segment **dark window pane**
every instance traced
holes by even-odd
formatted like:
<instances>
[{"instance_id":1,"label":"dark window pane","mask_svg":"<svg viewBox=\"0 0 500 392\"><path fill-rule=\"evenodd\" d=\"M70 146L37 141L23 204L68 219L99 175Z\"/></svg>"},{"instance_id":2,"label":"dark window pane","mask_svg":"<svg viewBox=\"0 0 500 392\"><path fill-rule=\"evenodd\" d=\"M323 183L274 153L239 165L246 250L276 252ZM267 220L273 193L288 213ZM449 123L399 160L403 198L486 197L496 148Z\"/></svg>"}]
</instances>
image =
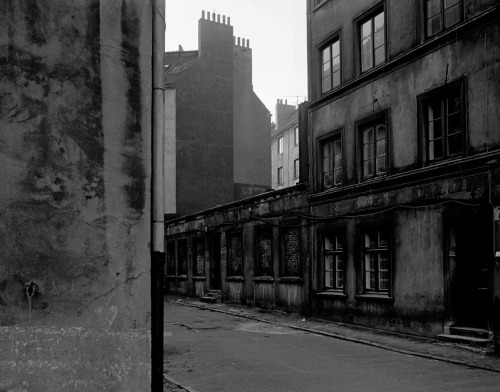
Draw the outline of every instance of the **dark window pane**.
<instances>
[{"instance_id":1,"label":"dark window pane","mask_svg":"<svg viewBox=\"0 0 500 392\"><path fill-rule=\"evenodd\" d=\"M378 47L380 48L375 49L375 65L378 65L384 62L385 62L385 46Z\"/></svg>"},{"instance_id":2,"label":"dark window pane","mask_svg":"<svg viewBox=\"0 0 500 392\"><path fill-rule=\"evenodd\" d=\"M427 0L427 18L429 18L440 13L441 13L441 0Z\"/></svg>"},{"instance_id":3,"label":"dark window pane","mask_svg":"<svg viewBox=\"0 0 500 392\"><path fill-rule=\"evenodd\" d=\"M340 71L338 71L333 73L333 87L336 87L340 85Z\"/></svg>"},{"instance_id":4,"label":"dark window pane","mask_svg":"<svg viewBox=\"0 0 500 392\"><path fill-rule=\"evenodd\" d=\"M458 133L448 138L448 154L451 155L462 152L462 137L461 133Z\"/></svg>"},{"instance_id":5,"label":"dark window pane","mask_svg":"<svg viewBox=\"0 0 500 392\"><path fill-rule=\"evenodd\" d=\"M459 22L460 20L460 8L459 4L457 4L447 9L445 9L444 14L444 21L445 27L449 27Z\"/></svg>"},{"instance_id":6,"label":"dark window pane","mask_svg":"<svg viewBox=\"0 0 500 392\"><path fill-rule=\"evenodd\" d=\"M461 132L461 113L457 113L448 117L448 135L452 135Z\"/></svg>"},{"instance_id":7,"label":"dark window pane","mask_svg":"<svg viewBox=\"0 0 500 392\"><path fill-rule=\"evenodd\" d=\"M439 15L428 19L427 24L427 31L428 35L433 35L441 31L442 27L441 20L441 16Z\"/></svg>"}]
</instances>

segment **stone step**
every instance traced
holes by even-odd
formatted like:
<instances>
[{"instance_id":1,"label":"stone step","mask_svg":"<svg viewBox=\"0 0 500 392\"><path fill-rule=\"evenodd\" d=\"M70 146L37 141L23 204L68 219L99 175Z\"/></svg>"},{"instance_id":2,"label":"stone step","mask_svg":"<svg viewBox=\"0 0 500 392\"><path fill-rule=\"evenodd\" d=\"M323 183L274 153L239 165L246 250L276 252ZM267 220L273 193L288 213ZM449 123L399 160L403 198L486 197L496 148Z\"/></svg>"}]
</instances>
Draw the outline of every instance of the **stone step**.
<instances>
[{"instance_id":1,"label":"stone step","mask_svg":"<svg viewBox=\"0 0 500 392\"><path fill-rule=\"evenodd\" d=\"M220 302L220 299L218 298L206 296L202 296L204 297L200 297L200 301L206 303L215 303Z\"/></svg>"},{"instance_id":2,"label":"stone step","mask_svg":"<svg viewBox=\"0 0 500 392\"><path fill-rule=\"evenodd\" d=\"M221 290L209 290L208 293L219 294L217 295L221 296Z\"/></svg>"},{"instance_id":3,"label":"stone step","mask_svg":"<svg viewBox=\"0 0 500 392\"><path fill-rule=\"evenodd\" d=\"M207 297L218 298L220 297L220 294L216 293L209 292L205 293L206 298Z\"/></svg>"},{"instance_id":4,"label":"stone step","mask_svg":"<svg viewBox=\"0 0 500 392\"><path fill-rule=\"evenodd\" d=\"M485 347L494 342L490 339L481 338L468 336L448 334L438 334L438 338L442 340L455 343L459 343L474 346L481 347Z\"/></svg>"},{"instance_id":5,"label":"stone step","mask_svg":"<svg viewBox=\"0 0 500 392\"><path fill-rule=\"evenodd\" d=\"M450 334L452 335L456 335L472 337L477 338L488 339L489 337L489 331L486 329L468 327L464 327L454 326L450 328Z\"/></svg>"}]
</instances>

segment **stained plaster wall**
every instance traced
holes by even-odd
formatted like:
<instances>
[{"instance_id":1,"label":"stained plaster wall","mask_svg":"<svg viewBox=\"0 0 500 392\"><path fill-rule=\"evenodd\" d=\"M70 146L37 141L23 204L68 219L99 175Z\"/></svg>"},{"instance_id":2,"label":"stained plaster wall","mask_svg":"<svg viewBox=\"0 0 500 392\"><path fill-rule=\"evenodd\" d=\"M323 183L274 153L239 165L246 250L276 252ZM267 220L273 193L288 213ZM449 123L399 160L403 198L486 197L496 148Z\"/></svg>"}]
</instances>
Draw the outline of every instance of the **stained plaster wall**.
<instances>
[{"instance_id":1,"label":"stained plaster wall","mask_svg":"<svg viewBox=\"0 0 500 392\"><path fill-rule=\"evenodd\" d=\"M101 2L97 0L59 0L48 2L27 0L0 3L0 168L2 184L0 191L0 389L25 391L100 390L140 391L150 390L150 249L150 213L151 33L152 5L142 1ZM24 285L32 279L40 287L32 298L31 316Z\"/></svg>"}]
</instances>

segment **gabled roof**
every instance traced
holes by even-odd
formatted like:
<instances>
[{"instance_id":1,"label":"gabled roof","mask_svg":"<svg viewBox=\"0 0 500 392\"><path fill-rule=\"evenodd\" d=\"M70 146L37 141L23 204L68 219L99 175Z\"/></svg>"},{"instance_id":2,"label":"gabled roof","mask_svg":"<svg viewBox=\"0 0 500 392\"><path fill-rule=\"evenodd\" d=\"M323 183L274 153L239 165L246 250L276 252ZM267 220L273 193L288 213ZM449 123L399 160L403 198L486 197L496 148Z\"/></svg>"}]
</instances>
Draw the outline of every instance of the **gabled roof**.
<instances>
[{"instance_id":1,"label":"gabled roof","mask_svg":"<svg viewBox=\"0 0 500 392\"><path fill-rule=\"evenodd\" d=\"M164 57L165 65L165 74L175 74L185 70L185 69L189 68L192 64L198 60L198 51L184 51L166 52Z\"/></svg>"}]
</instances>

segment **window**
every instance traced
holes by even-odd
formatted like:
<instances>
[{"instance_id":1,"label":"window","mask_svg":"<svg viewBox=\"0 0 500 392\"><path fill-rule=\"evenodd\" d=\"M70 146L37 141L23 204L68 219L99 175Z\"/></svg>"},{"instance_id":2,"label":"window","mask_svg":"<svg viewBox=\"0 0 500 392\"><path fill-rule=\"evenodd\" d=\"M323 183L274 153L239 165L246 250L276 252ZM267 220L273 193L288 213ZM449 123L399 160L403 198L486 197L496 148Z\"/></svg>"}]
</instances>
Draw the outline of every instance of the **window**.
<instances>
[{"instance_id":1,"label":"window","mask_svg":"<svg viewBox=\"0 0 500 392\"><path fill-rule=\"evenodd\" d=\"M341 134L337 134L337 135L324 141L321 143L322 171L322 188L327 189L342 183L342 145Z\"/></svg>"},{"instance_id":2,"label":"window","mask_svg":"<svg viewBox=\"0 0 500 392\"><path fill-rule=\"evenodd\" d=\"M232 233L227 235L227 252L228 256L227 269L227 276L243 276L243 260L242 237L242 233Z\"/></svg>"},{"instance_id":3,"label":"window","mask_svg":"<svg viewBox=\"0 0 500 392\"><path fill-rule=\"evenodd\" d=\"M421 104L423 132L425 140L425 148L426 160L430 162L461 155L464 150L465 138L464 84L462 80L438 90L425 95L424 98L420 98Z\"/></svg>"},{"instance_id":4,"label":"window","mask_svg":"<svg viewBox=\"0 0 500 392\"><path fill-rule=\"evenodd\" d=\"M195 237L193 240L194 267L194 276L205 276L205 241L203 237Z\"/></svg>"},{"instance_id":5,"label":"window","mask_svg":"<svg viewBox=\"0 0 500 392\"><path fill-rule=\"evenodd\" d=\"M363 236L364 242L363 246L364 278L364 292L372 292L389 293L390 283L390 271L389 246L387 230L383 229L369 229L364 231Z\"/></svg>"},{"instance_id":6,"label":"window","mask_svg":"<svg viewBox=\"0 0 500 392\"><path fill-rule=\"evenodd\" d=\"M343 291L344 287L344 249L343 238L336 234L327 234L324 238L324 262L325 280L324 285L326 289L331 289Z\"/></svg>"},{"instance_id":7,"label":"window","mask_svg":"<svg viewBox=\"0 0 500 392\"><path fill-rule=\"evenodd\" d=\"M367 19L362 20L359 26L360 36L361 64L361 72L363 72L377 66L386 61L386 54L385 23L384 10L380 11Z\"/></svg>"},{"instance_id":8,"label":"window","mask_svg":"<svg viewBox=\"0 0 500 392\"><path fill-rule=\"evenodd\" d=\"M284 154L283 153L283 136L281 136L278 140L278 155Z\"/></svg>"},{"instance_id":9,"label":"window","mask_svg":"<svg viewBox=\"0 0 500 392\"><path fill-rule=\"evenodd\" d=\"M273 276L273 266L272 243L272 227L265 226L255 227L255 233L257 252L257 261L256 276Z\"/></svg>"},{"instance_id":10,"label":"window","mask_svg":"<svg viewBox=\"0 0 500 392\"><path fill-rule=\"evenodd\" d=\"M187 275L188 269L188 263L187 259L188 255L188 243L187 239L180 239L182 240L178 240L177 249L177 259L178 267L177 265L178 271L178 275Z\"/></svg>"},{"instance_id":11,"label":"window","mask_svg":"<svg viewBox=\"0 0 500 392\"><path fill-rule=\"evenodd\" d=\"M294 145L297 146L299 145L299 128L298 126L294 128Z\"/></svg>"},{"instance_id":12,"label":"window","mask_svg":"<svg viewBox=\"0 0 500 392\"><path fill-rule=\"evenodd\" d=\"M295 159L294 162L294 177L295 179L299 177L299 159Z\"/></svg>"},{"instance_id":13,"label":"window","mask_svg":"<svg viewBox=\"0 0 500 392\"><path fill-rule=\"evenodd\" d=\"M424 0L425 10L424 9L425 19L426 37L430 37L458 23L462 20L462 0Z\"/></svg>"},{"instance_id":14,"label":"window","mask_svg":"<svg viewBox=\"0 0 500 392\"><path fill-rule=\"evenodd\" d=\"M388 140L387 128L384 118L364 124L361 128L361 135L362 147L361 151L362 163L362 180L367 179L387 174L388 159L387 152L387 138Z\"/></svg>"},{"instance_id":15,"label":"window","mask_svg":"<svg viewBox=\"0 0 500 392\"><path fill-rule=\"evenodd\" d=\"M336 37L334 41L328 44L321 49L322 65L322 69L321 73L322 77L322 83L321 92L325 93L340 85L341 81L340 68L341 70L340 57L340 42L339 37Z\"/></svg>"},{"instance_id":16,"label":"window","mask_svg":"<svg viewBox=\"0 0 500 392\"><path fill-rule=\"evenodd\" d=\"M283 185L283 167L279 167L277 173L278 186L279 185Z\"/></svg>"},{"instance_id":17,"label":"window","mask_svg":"<svg viewBox=\"0 0 500 392\"><path fill-rule=\"evenodd\" d=\"M300 242L301 238L300 233L300 227L295 227L296 223L294 226L286 227L282 229L281 236L283 261L282 270L282 277L297 277L301 276L300 255Z\"/></svg>"}]
</instances>

